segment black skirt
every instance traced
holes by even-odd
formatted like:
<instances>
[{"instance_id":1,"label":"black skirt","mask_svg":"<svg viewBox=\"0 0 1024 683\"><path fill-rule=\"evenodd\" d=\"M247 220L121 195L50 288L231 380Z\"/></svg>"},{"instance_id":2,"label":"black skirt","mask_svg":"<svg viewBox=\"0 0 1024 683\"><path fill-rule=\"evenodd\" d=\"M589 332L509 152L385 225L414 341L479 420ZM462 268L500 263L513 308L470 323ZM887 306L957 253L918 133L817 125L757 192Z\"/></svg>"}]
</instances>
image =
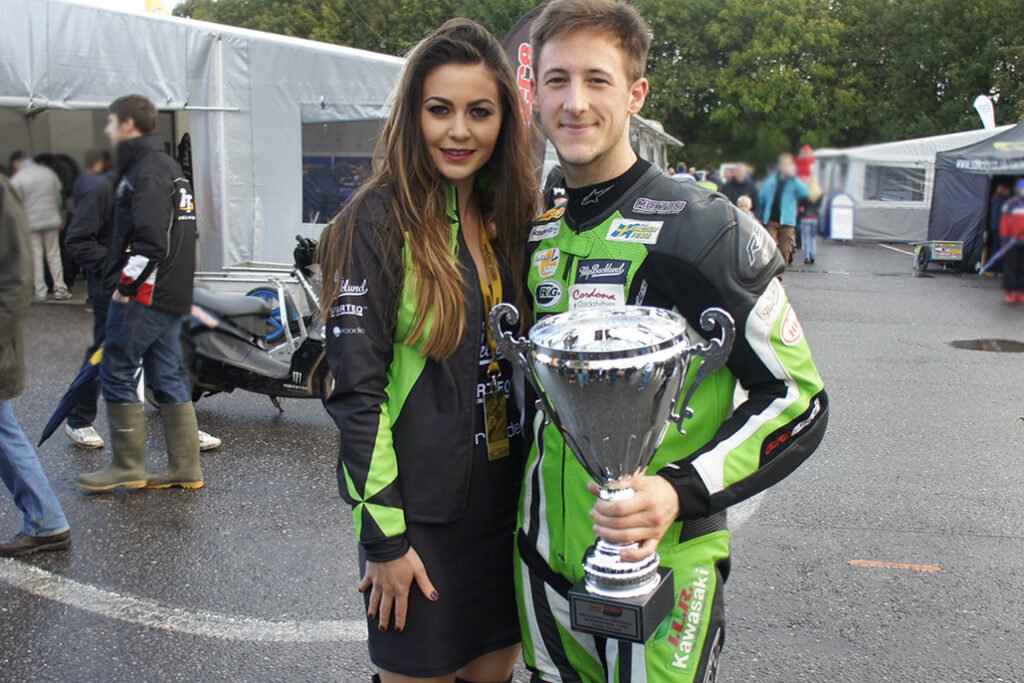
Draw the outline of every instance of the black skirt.
<instances>
[{"instance_id":1,"label":"black skirt","mask_svg":"<svg viewBox=\"0 0 1024 683\"><path fill-rule=\"evenodd\" d=\"M379 631L377 619L368 619L368 644L371 661L381 669L408 676L427 677L451 674L486 654L521 642L514 587L513 548L519 484L523 465L523 440L519 434L510 439L512 455L492 462L488 459L482 402L477 405L475 445L466 510L460 519L448 524L407 524L406 538L419 555L439 596L437 603L426 599L415 580L411 586L405 629L400 634L394 630L393 621L386 632ZM510 425L519 421L511 394L508 399ZM486 357L482 351L479 380L487 381ZM502 362L502 381L511 378L511 369ZM360 553L360 574L365 575L365 557ZM363 594L368 608L370 590Z\"/></svg>"}]
</instances>

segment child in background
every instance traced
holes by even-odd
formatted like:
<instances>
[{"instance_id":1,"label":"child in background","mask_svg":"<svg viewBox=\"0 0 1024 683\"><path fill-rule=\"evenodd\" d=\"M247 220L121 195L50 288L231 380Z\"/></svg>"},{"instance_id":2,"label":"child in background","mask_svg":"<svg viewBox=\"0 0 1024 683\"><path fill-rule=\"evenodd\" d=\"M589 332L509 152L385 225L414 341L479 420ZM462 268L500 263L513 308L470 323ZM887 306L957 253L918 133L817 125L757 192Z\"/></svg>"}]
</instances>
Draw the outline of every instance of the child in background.
<instances>
[{"instance_id":1,"label":"child in background","mask_svg":"<svg viewBox=\"0 0 1024 683\"><path fill-rule=\"evenodd\" d=\"M752 198L746 195L741 195L737 200L736 205L739 210L754 218Z\"/></svg>"}]
</instances>

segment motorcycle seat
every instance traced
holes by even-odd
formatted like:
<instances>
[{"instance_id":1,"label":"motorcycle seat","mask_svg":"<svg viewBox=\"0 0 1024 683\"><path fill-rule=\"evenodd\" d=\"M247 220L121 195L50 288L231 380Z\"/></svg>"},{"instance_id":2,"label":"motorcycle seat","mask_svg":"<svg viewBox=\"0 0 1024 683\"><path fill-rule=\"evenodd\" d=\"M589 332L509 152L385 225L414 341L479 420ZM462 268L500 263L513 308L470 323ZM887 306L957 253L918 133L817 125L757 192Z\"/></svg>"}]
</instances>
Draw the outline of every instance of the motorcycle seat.
<instances>
[{"instance_id":1,"label":"motorcycle seat","mask_svg":"<svg viewBox=\"0 0 1024 683\"><path fill-rule=\"evenodd\" d=\"M227 317L251 315L257 315L262 317L269 316L273 310L271 305L266 301L258 297L241 295L229 295L217 294L205 289L196 288L193 294L193 300L195 304L213 311Z\"/></svg>"}]
</instances>

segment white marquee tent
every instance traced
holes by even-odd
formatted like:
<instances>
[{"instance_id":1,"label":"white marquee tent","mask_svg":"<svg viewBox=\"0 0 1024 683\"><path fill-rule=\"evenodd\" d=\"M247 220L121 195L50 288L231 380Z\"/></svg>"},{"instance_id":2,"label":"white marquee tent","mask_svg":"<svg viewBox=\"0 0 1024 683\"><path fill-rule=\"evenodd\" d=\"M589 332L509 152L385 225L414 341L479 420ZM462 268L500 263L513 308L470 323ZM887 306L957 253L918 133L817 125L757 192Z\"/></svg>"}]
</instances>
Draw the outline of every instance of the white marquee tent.
<instances>
[{"instance_id":1,"label":"white marquee tent","mask_svg":"<svg viewBox=\"0 0 1024 683\"><path fill-rule=\"evenodd\" d=\"M926 240L935 173L935 153L965 146L992 136L1011 127L1005 126L997 129L985 129L844 149L821 149L815 151L818 176L826 198L841 193L851 195L854 203L854 240L865 241L910 242Z\"/></svg>"},{"instance_id":2,"label":"white marquee tent","mask_svg":"<svg viewBox=\"0 0 1024 683\"><path fill-rule=\"evenodd\" d=\"M317 234L320 226L302 225L302 176L305 157L369 157L382 119L387 115L388 97L403 63L400 59L358 50L178 18L103 10L65 0L3 0L0 4L0 142L1 164L14 148L34 153L65 152L77 158L84 149L102 144L103 111L115 97L133 92L148 96L165 113L167 137L190 133L197 207L200 219L202 268L211 269L246 260L288 260L296 233Z\"/></svg>"}]
</instances>

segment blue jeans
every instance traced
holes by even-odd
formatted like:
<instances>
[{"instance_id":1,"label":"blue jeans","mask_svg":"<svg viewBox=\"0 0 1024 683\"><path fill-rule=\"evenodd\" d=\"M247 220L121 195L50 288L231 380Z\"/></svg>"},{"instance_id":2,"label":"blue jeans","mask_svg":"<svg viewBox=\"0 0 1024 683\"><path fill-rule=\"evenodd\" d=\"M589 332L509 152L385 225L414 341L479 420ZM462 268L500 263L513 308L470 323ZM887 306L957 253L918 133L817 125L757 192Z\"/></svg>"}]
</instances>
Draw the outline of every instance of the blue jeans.
<instances>
[{"instance_id":1,"label":"blue jeans","mask_svg":"<svg viewBox=\"0 0 1024 683\"><path fill-rule=\"evenodd\" d=\"M810 260L816 260L816 241L818 222L816 218L803 218L799 220L802 240L802 247L804 251L804 258Z\"/></svg>"},{"instance_id":2,"label":"blue jeans","mask_svg":"<svg viewBox=\"0 0 1024 683\"><path fill-rule=\"evenodd\" d=\"M11 400L0 401L0 477L13 495L15 505L22 511L24 518L22 533L38 537L50 536L69 530L68 522L43 470L34 448L24 433L14 415Z\"/></svg>"},{"instance_id":3,"label":"blue jeans","mask_svg":"<svg viewBox=\"0 0 1024 683\"><path fill-rule=\"evenodd\" d=\"M181 360L180 334L182 315L130 301L126 303L111 301L108 312L105 347L100 369L100 378L103 396L107 402L120 404L139 403L138 387L141 370L145 369L147 386L153 391L155 400L160 404L177 404L191 402L191 394Z\"/></svg>"}]
</instances>

